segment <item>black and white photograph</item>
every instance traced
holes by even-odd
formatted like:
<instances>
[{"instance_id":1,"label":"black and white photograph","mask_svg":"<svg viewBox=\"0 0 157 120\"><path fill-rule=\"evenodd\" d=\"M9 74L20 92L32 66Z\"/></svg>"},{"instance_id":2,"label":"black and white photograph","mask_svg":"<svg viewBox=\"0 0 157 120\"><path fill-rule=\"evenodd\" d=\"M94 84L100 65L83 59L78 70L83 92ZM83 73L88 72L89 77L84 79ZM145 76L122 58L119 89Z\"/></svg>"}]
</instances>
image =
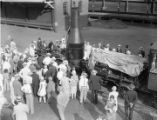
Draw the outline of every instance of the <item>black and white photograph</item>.
<instances>
[{"instance_id":1,"label":"black and white photograph","mask_svg":"<svg viewBox=\"0 0 157 120\"><path fill-rule=\"evenodd\" d=\"M157 120L157 0L0 0L0 90L0 120Z\"/></svg>"}]
</instances>

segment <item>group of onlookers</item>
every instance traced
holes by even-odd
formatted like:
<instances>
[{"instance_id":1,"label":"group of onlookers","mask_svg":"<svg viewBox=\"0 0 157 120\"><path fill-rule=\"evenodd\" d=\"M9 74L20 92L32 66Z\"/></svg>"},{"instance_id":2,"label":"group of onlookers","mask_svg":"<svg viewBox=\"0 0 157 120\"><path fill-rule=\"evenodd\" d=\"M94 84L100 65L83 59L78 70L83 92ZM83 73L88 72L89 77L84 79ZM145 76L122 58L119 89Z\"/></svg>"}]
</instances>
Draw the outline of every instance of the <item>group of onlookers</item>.
<instances>
[{"instance_id":1,"label":"group of onlookers","mask_svg":"<svg viewBox=\"0 0 157 120\"><path fill-rule=\"evenodd\" d=\"M105 51L110 51L114 52L123 53L129 55L135 54L133 53L132 52L130 48L129 45L125 45L124 49L123 49L121 44L119 44L118 43L117 48L111 48L111 45L109 43L105 45L101 44L103 43L98 43L98 45L94 44L90 44L89 42L85 42L85 51L84 55L85 53L84 59L88 59L88 57L90 53L86 52L89 51L90 52L92 48L96 48L101 49ZM136 55L137 55L144 58L146 57L145 52L143 47L141 47L143 46L139 47L138 51Z\"/></svg>"},{"instance_id":2,"label":"group of onlookers","mask_svg":"<svg viewBox=\"0 0 157 120\"><path fill-rule=\"evenodd\" d=\"M12 103L13 112L11 117L6 120L10 120L13 118L16 120L27 120L27 114L34 114L34 97L38 98L39 103L46 103L50 101L53 96L57 101L57 105L58 111L60 115L61 120L65 120L64 112L67 105L70 99L79 99L80 103L81 104L87 101L87 96L90 89L91 91L93 104L98 104L98 93L101 88L101 83L100 85L101 78L97 74L97 70L91 70L89 75L86 71L82 71L80 76L77 72L77 68L70 66L68 62L62 54L66 48L64 39L64 44L60 46L55 44L51 42L48 45L39 38L38 41L33 41L27 49L23 53L19 52L16 46L16 43L11 39L10 45L8 45L3 49L2 54L2 66L0 76L0 95L4 97L1 97L0 98L0 109L2 114L3 105L8 104L6 97L5 99L4 93L10 92L10 102L9 107ZM112 115L109 114L114 113L118 110L118 93L115 86L114 86L109 94L108 101L105 107L107 113L107 118L104 118L109 120ZM129 95L135 97L131 91L126 98L126 110L130 109L131 115L134 105L134 99L130 98ZM117 52L122 52L121 48L117 48ZM110 49L109 44L105 49Z\"/></svg>"}]
</instances>

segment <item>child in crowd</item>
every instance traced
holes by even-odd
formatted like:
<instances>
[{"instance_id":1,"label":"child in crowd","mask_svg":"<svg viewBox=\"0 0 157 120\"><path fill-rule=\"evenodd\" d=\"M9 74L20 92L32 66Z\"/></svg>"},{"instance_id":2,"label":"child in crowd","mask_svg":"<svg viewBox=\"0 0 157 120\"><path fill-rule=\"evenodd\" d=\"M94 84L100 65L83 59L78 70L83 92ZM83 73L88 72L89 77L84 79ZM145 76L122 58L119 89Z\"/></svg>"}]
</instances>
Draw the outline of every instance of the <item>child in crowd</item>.
<instances>
[{"instance_id":1,"label":"child in crowd","mask_svg":"<svg viewBox=\"0 0 157 120\"><path fill-rule=\"evenodd\" d=\"M29 109L27 105L23 103L22 104L22 100L21 96L18 96L16 99L14 105L15 103L13 115L15 118L15 120L27 120L27 113L29 113Z\"/></svg>"},{"instance_id":2,"label":"child in crowd","mask_svg":"<svg viewBox=\"0 0 157 120\"><path fill-rule=\"evenodd\" d=\"M70 81L70 92L72 100L73 98L76 99L77 88L78 80L78 75L76 73L75 69L72 70L72 75Z\"/></svg>"},{"instance_id":3,"label":"child in crowd","mask_svg":"<svg viewBox=\"0 0 157 120\"><path fill-rule=\"evenodd\" d=\"M39 88L38 93L39 99L39 103L43 102L42 101L42 98L45 104L46 102L46 89L47 85L46 80L44 80L43 76L40 80Z\"/></svg>"},{"instance_id":4,"label":"child in crowd","mask_svg":"<svg viewBox=\"0 0 157 120\"><path fill-rule=\"evenodd\" d=\"M118 97L119 93L115 90L117 90L117 88L118 87L114 86L113 85L112 90L109 94L108 100L110 100L110 97L113 96L114 96L114 99L116 103L116 112L118 108Z\"/></svg>"},{"instance_id":5,"label":"child in crowd","mask_svg":"<svg viewBox=\"0 0 157 120\"><path fill-rule=\"evenodd\" d=\"M80 77L79 85L80 95L80 103L82 103L86 101L87 97L87 93L89 89L88 81L87 74L88 73L82 72L81 76Z\"/></svg>"},{"instance_id":6,"label":"child in crowd","mask_svg":"<svg viewBox=\"0 0 157 120\"><path fill-rule=\"evenodd\" d=\"M47 91L47 96L48 100L49 100L51 96L55 97L55 84L51 76L48 77Z\"/></svg>"},{"instance_id":7,"label":"child in crowd","mask_svg":"<svg viewBox=\"0 0 157 120\"><path fill-rule=\"evenodd\" d=\"M114 96L112 95L111 94L109 101L108 99L106 106L105 104L106 115L105 119L102 120L115 120L116 118L116 113L117 109L116 106L117 108L116 103Z\"/></svg>"}]
</instances>

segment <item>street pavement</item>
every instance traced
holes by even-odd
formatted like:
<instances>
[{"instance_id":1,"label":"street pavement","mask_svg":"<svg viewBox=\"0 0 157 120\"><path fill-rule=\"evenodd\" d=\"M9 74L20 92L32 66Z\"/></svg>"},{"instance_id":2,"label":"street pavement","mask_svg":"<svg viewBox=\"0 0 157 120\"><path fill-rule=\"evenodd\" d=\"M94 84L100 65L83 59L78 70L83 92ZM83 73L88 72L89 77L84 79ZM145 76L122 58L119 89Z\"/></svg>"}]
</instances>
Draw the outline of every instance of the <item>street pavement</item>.
<instances>
[{"instance_id":1,"label":"street pavement","mask_svg":"<svg viewBox=\"0 0 157 120\"><path fill-rule=\"evenodd\" d=\"M66 120L96 120L97 117L101 115L105 115L105 109L104 111L105 102L107 98L108 93L107 88L103 95L99 95L99 103L96 105L94 105L91 101L91 96L90 91L88 95L88 100L84 104L80 104L78 100L79 99L71 100L70 100L66 108L65 114L66 118ZM58 111L56 105L56 100L55 98L51 98L49 102L50 103L45 104L43 103L39 104L37 98L35 98L35 114L33 115L29 115L29 120L59 120L59 116ZM134 120L157 120L157 111L156 109L151 107L144 104L140 101L139 100L135 107L134 114ZM119 106L118 108L116 120L125 120L123 99L119 98L118 101Z\"/></svg>"},{"instance_id":2,"label":"street pavement","mask_svg":"<svg viewBox=\"0 0 157 120\"><path fill-rule=\"evenodd\" d=\"M93 43L101 42L106 44L110 43L112 48L117 46L117 44L122 44L123 48L126 44L130 45L131 50L135 53L137 53L138 47L143 46L148 53L150 43L156 41L157 35L157 29L155 28L151 28L136 26L129 26L124 29L109 29L90 27L82 29L82 33L84 40L89 41ZM40 37L48 42L50 41L54 41L58 39L58 35L56 35L53 31L49 31L24 27L13 26L7 25L2 25L1 32L1 36L2 44L4 44L8 43L7 39L8 35L11 35L14 39L20 51L23 51L33 40L37 40L39 36ZM106 97L108 93L107 89L104 97L99 96L99 104L95 105L91 103L90 93L89 95L89 99L85 104L81 105L80 104L78 100L70 100L65 112L66 118L66 120L94 120L100 115L104 114L105 112L104 108L105 104ZM59 120L59 117L58 112L56 106L56 100L52 98L49 104L43 104L45 103L39 104L37 98L35 98L35 114L33 115L28 115L29 119L27 120ZM134 116L134 120L157 120L157 110L149 106L148 106L141 101L138 101L138 102L135 108ZM117 112L117 120L125 120L124 115L124 107L123 100L119 98L119 108ZM62 33L57 33L60 34L64 34ZM149 96L147 99L149 100Z\"/></svg>"}]
</instances>

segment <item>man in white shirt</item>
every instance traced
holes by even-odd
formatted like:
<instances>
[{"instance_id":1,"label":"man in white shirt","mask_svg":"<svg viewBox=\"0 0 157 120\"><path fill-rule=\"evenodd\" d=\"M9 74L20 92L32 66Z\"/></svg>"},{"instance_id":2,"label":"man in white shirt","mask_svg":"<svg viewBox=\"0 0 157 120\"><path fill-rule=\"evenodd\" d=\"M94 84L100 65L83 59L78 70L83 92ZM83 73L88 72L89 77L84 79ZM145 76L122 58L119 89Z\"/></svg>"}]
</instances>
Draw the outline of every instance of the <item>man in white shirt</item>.
<instances>
[{"instance_id":1,"label":"man in white shirt","mask_svg":"<svg viewBox=\"0 0 157 120\"><path fill-rule=\"evenodd\" d=\"M51 60L50 55L52 54L48 53L45 55L47 55L43 60L43 64L47 66L51 63Z\"/></svg>"},{"instance_id":2,"label":"man in white shirt","mask_svg":"<svg viewBox=\"0 0 157 120\"><path fill-rule=\"evenodd\" d=\"M6 69L7 70L9 71L7 72L10 72L11 66L10 62L6 60L7 61L4 61L2 65L3 71Z\"/></svg>"}]
</instances>

